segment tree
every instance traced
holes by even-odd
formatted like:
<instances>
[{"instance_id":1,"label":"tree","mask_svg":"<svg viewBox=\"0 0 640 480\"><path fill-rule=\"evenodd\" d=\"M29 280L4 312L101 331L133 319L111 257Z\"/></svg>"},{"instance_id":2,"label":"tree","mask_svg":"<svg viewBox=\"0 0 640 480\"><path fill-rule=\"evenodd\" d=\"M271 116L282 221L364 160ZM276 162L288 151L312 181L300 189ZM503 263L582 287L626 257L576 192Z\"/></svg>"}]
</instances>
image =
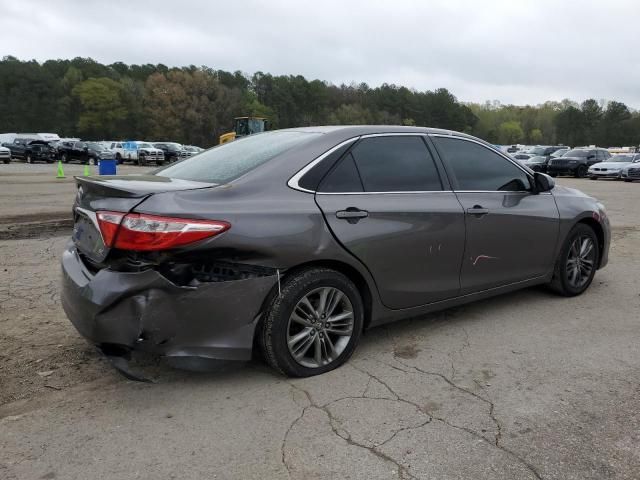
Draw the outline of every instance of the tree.
<instances>
[{"instance_id":1,"label":"tree","mask_svg":"<svg viewBox=\"0 0 640 480\"><path fill-rule=\"evenodd\" d=\"M123 89L121 84L109 78L89 78L73 88L72 94L79 99L82 109L77 124L79 132L87 136L95 138L105 137L112 138L118 129L118 123L126 118L127 110L122 100Z\"/></svg>"},{"instance_id":2,"label":"tree","mask_svg":"<svg viewBox=\"0 0 640 480\"><path fill-rule=\"evenodd\" d=\"M498 128L498 135L499 143L504 144L512 144L520 142L524 137L524 133L519 122L515 121L508 121L502 123Z\"/></svg>"},{"instance_id":3,"label":"tree","mask_svg":"<svg viewBox=\"0 0 640 480\"><path fill-rule=\"evenodd\" d=\"M544 137L542 132L539 128L535 128L529 132L529 136L530 142L534 144L538 144L542 143Z\"/></svg>"}]
</instances>

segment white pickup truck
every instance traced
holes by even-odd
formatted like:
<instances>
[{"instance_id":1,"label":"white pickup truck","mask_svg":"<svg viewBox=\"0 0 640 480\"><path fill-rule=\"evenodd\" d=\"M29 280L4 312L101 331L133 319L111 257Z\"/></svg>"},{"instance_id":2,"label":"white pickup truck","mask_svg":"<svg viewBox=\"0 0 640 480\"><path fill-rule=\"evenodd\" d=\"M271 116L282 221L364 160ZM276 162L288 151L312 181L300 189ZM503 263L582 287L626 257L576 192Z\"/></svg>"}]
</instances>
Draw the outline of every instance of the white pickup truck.
<instances>
[{"instance_id":1,"label":"white pickup truck","mask_svg":"<svg viewBox=\"0 0 640 480\"><path fill-rule=\"evenodd\" d=\"M120 164L126 161L134 162L141 166L153 161L158 165L163 165L165 162L164 152L147 142L141 141L112 141L110 142L103 142L109 149L113 151L118 162Z\"/></svg>"}]
</instances>

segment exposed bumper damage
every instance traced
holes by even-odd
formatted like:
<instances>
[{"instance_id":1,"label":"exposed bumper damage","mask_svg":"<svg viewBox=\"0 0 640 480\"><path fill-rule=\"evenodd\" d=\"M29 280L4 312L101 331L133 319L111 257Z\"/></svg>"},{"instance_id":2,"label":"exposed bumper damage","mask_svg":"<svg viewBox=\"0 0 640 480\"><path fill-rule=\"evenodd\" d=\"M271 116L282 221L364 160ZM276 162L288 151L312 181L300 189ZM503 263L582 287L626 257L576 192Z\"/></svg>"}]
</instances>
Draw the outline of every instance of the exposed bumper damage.
<instances>
[{"instance_id":1,"label":"exposed bumper damage","mask_svg":"<svg viewBox=\"0 0 640 480\"><path fill-rule=\"evenodd\" d=\"M80 334L102 349L107 356L117 357L132 350L148 351L170 357L196 357L221 360L248 360L251 356L254 331L264 299L277 282L276 271L238 280L198 282L197 286L182 286L172 282L152 268L137 272L123 272L103 269L94 274L85 265L71 242L62 256L63 284L61 299L65 312ZM122 362L117 360L114 366L121 371Z\"/></svg>"}]
</instances>

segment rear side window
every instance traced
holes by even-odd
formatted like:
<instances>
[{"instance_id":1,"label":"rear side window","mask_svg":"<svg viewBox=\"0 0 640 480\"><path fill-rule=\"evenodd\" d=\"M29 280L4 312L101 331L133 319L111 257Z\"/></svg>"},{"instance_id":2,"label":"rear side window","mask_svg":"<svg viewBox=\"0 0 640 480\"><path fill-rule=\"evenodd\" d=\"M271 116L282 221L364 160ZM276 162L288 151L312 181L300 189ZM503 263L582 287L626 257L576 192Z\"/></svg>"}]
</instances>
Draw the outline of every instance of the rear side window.
<instances>
[{"instance_id":1,"label":"rear side window","mask_svg":"<svg viewBox=\"0 0 640 480\"><path fill-rule=\"evenodd\" d=\"M442 190L442 185L434 162L422 138L418 136L383 136L363 139L352 149L351 153L362 182L365 191L370 192L435 191Z\"/></svg>"},{"instance_id":2,"label":"rear side window","mask_svg":"<svg viewBox=\"0 0 640 480\"><path fill-rule=\"evenodd\" d=\"M363 187L352 155L349 152L325 178L322 182L318 190L321 192L331 192L335 193L340 192L346 193L351 192L363 192Z\"/></svg>"},{"instance_id":3,"label":"rear side window","mask_svg":"<svg viewBox=\"0 0 640 480\"><path fill-rule=\"evenodd\" d=\"M165 168L155 171L156 175L187 180L221 184L226 183L239 177L280 154L294 147L299 146L312 140L321 134L309 132L283 131L276 131L257 134L218 146Z\"/></svg>"},{"instance_id":4,"label":"rear side window","mask_svg":"<svg viewBox=\"0 0 640 480\"><path fill-rule=\"evenodd\" d=\"M522 191L530 189L530 180L523 170L488 148L473 142L461 139L442 137L432 137L437 149L444 158L451 169L458 183L458 190L475 191Z\"/></svg>"}]
</instances>

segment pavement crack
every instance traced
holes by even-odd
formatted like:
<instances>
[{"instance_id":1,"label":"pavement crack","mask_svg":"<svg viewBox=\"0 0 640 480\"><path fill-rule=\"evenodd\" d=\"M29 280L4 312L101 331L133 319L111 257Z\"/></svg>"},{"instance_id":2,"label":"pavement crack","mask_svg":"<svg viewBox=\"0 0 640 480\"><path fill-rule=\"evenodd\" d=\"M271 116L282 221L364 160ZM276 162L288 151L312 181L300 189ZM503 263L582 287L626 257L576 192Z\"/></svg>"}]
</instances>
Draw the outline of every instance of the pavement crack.
<instances>
[{"instance_id":1,"label":"pavement crack","mask_svg":"<svg viewBox=\"0 0 640 480\"><path fill-rule=\"evenodd\" d=\"M309 392L294 384L290 383L292 387L304 393L311 404L304 408L301 414L290 426L285 435L282 445L282 456L284 465L290 475L289 467L286 461L285 451L286 439L293 426L301 419L308 408L315 408L325 413L329 421L329 425L333 433L350 445L364 449L368 451L378 458L395 466L399 479L409 479L418 480L408 469L392 457L377 449L379 445L370 446L359 442L353 439L351 433L342 426L339 420L335 418L329 408L329 406L342 400L351 399L371 399L373 397L355 396L347 396L336 399L322 405L315 403ZM400 399L396 394L397 399L394 400L386 398L373 398L374 399L389 401L404 401L417 407L414 403ZM374 376L354 366L358 370L374 378ZM417 426L400 429L405 430L412 428L419 428ZM425 424L425 425L431 421L431 416ZM391 439L387 439L384 443L388 442ZM395 432L394 436L400 432ZM389 389L394 394L393 390ZM381 383L386 386L384 382Z\"/></svg>"},{"instance_id":2,"label":"pavement crack","mask_svg":"<svg viewBox=\"0 0 640 480\"><path fill-rule=\"evenodd\" d=\"M496 426L496 434L493 442L484 436L472 429L463 426L452 424L445 419L437 416L430 412L425 412L435 420L439 421L448 426L466 432L500 450L504 452L526 467L538 480L543 480L542 476L532 464L516 453L500 443L502 432L502 426L495 415L495 406L492 401L453 382L444 375L438 372L431 372L406 363L394 357L396 361L405 367L425 375L438 377L445 381L449 385L483 402L489 406L489 415ZM385 365L405 373L412 373L411 371L403 369L385 362Z\"/></svg>"}]
</instances>

